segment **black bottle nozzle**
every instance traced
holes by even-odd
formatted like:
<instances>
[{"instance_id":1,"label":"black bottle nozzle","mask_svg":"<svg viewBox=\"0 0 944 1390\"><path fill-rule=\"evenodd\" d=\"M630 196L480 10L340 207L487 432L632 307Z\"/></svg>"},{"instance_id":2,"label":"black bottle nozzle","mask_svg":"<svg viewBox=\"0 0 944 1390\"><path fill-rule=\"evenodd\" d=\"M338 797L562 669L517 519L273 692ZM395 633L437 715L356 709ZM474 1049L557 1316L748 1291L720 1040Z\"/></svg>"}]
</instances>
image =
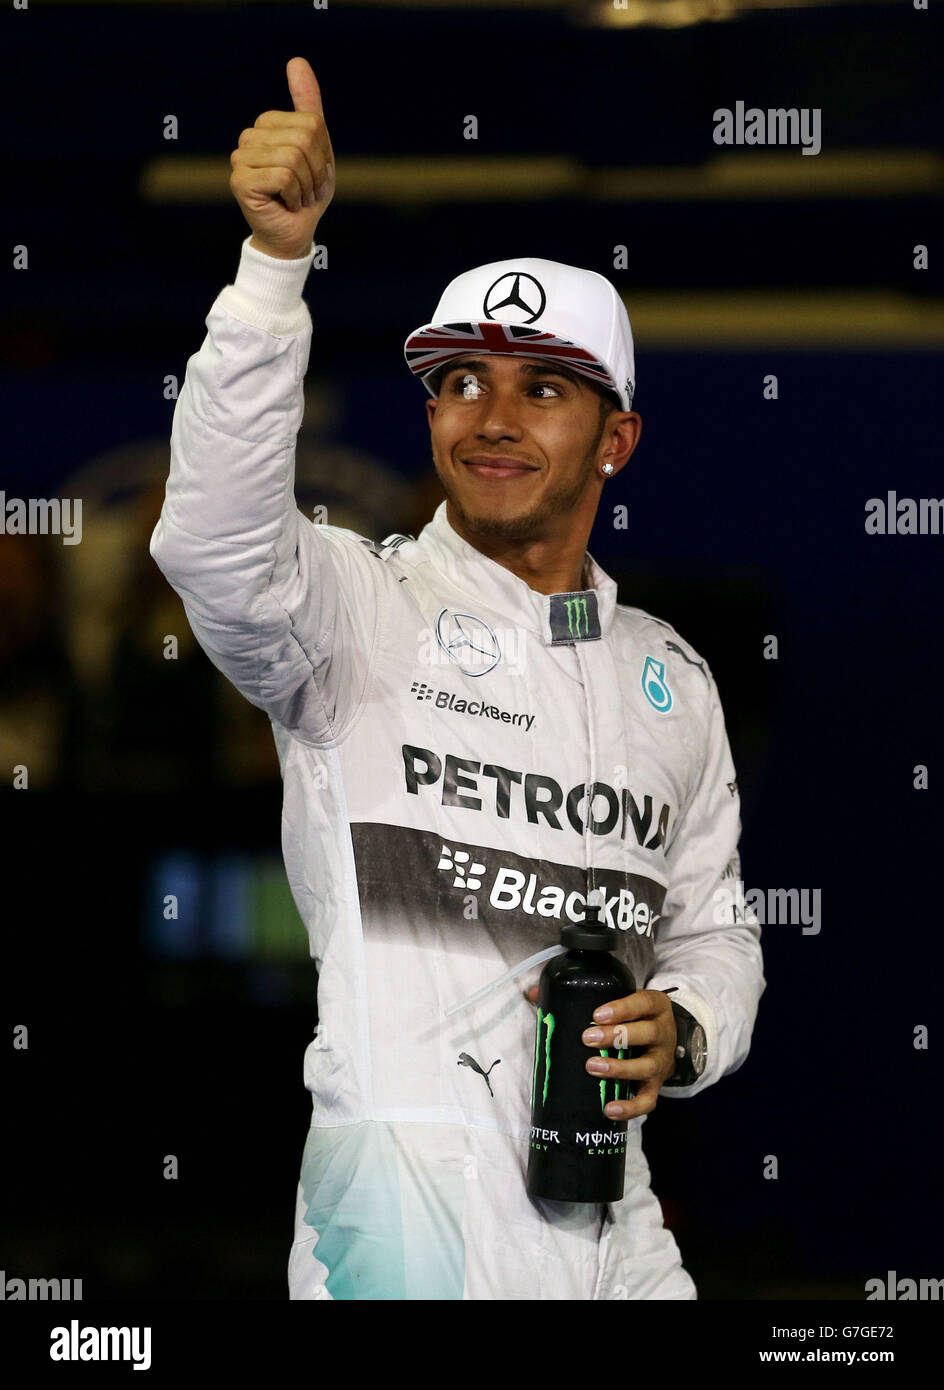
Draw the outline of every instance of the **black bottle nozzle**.
<instances>
[{"instance_id":1,"label":"black bottle nozzle","mask_svg":"<svg viewBox=\"0 0 944 1390\"><path fill-rule=\"evenodd\" d=\"M600 921L600 907L598 903L587 902L584 920L579 923L568 923L562 928L560 937L561 945L569 949L614 950L618 941L617 929Z\"/></svg>"}]
</instances>

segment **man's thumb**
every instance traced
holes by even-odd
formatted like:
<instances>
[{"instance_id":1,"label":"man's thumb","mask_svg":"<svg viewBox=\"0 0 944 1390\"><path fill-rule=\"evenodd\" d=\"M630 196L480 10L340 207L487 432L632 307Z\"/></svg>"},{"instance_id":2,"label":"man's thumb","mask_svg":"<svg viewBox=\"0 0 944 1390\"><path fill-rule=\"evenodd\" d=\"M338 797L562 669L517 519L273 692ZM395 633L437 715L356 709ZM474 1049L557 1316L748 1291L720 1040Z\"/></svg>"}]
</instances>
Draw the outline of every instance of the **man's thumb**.
<instances>
[{"instance_id":1,"label":"man's thumb","mask_svg":"<svg viewBox=\"0 0 944 1390\"><path fill-rule=\"evenodd\" d=\"M295 57L287 63L286 72L295 112L314 112L323 113L320 88L310 64L302 57Z\"/></svg>"}]
</instances>

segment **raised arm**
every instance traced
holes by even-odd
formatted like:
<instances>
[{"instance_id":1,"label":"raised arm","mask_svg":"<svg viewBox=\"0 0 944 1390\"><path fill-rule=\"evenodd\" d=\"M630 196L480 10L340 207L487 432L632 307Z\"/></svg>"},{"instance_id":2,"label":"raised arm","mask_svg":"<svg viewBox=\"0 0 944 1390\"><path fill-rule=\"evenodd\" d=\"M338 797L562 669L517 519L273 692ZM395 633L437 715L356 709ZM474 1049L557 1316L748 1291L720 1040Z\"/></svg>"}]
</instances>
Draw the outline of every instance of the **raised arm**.
<instances>
[{"instance_id":1,"label":"raised arm","mask_svg":"<svg viewBox=\"0 0 944 1390\"><path fill-rule=\"evenodd\" d=\"M365 548L339 540L351 534L315 526L299 513L294 498L295 441L304 410L303 381L307 366L313 323L301 293L314 256L313 233L334 192L333 156L315 76L304 58L294 58L286 65L294 111L263 113L233 151L231 187L253 233L244 242L236 280L221 291L206 320L208 335L190 360L172 425L170 470L163 509L150 541L150 553L183 602L193 631L212 662L255 704L301 737L320 742L336 733L356 692L371 633L365 630L376 600ZM361 614L361 631L350 633L338 616Z\"/></svg>"}]
</instances>

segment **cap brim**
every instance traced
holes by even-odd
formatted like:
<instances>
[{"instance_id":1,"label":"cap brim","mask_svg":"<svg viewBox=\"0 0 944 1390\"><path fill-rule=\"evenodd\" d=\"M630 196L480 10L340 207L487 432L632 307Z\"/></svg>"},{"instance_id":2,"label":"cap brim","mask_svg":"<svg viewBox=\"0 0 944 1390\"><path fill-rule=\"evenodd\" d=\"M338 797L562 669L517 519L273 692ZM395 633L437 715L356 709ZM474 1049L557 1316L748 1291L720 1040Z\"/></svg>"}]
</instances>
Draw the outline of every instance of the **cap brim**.
<instances>
[{"instance_id":1,"label":"cap brim","mask_svg":"<svg viewBox=\"0 0 944 1390\"><path fill-rule=\"evenodd\" d=\"M604 363L585 345L559 337L546 330L489 320L455 323L425 325L410 335L404 345L404 354L409 371L422 380L430 394L434 394L427 379L438 369L457 357L471 355L521 355L535 357L578 373L602 388L613 391L622 401L623 395Z\"/></svg>"}]
</instances>

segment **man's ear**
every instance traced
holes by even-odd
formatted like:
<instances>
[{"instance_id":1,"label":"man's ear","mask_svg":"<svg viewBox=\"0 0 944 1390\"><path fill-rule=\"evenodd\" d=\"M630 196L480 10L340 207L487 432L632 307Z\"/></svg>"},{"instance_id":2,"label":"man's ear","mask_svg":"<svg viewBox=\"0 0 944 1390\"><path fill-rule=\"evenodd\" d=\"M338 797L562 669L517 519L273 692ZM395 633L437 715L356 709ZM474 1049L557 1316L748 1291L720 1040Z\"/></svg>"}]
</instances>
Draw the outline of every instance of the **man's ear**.
<instances>
[{"instance_id":1,"label":"man's ear","mask_svg":"<svg viewBox=\"0 0 944 1390\"><path fill-rule=\"evenodd\" d=\"M611 445L611 457L617 472L625 465L637 446L642 432L642 423L641 416L636 412L620 412L617 423L617 439L615 445Z\"/></svg>"},{"instance_id":2,"label":"man's ear","mask_svg":"<svg viewBox=\"0 0 944 1390\"><path fill-rule=\"evenodd\" d=\"M438 402L437 398L428 398L426 402L426 406L428 422L430 429L432 429L433 419Z\"/></svg>"}]
</instances>

